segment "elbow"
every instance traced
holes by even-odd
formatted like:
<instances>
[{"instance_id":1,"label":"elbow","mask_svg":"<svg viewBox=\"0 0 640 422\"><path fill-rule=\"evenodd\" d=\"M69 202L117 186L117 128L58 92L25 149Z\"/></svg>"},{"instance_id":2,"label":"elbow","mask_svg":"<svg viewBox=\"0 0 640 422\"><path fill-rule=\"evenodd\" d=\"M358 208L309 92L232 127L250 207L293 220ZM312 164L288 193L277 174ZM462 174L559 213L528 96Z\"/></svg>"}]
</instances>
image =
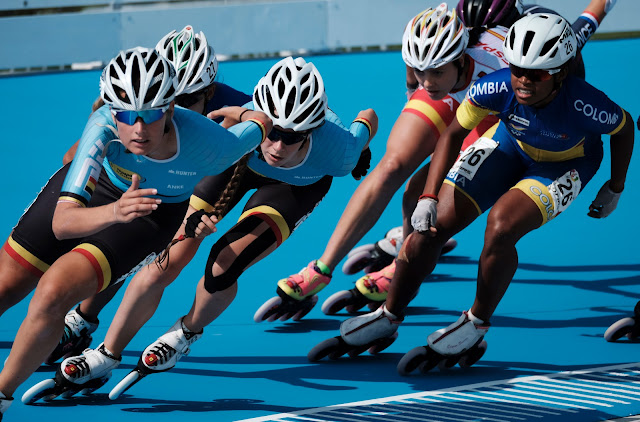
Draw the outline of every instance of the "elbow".
<instances>
[{"instance_id":1,"label":"elbow","mask_svg":"<svg viewBox=\"0 0 640 422\"><path fill-rule=\"evenodd\" d=\"M52 231L56 239L60 241L69 239L72 237L66 228L66 224L63 224L59 218L54 215L52 222Z\"/></svg>"},{"instance_id":2,"label":"elbow","mask_svg":"<svg viewBox=\"0 0 640 422\"><path fill-rule=\"evenodd\" d=\"M370 124L370 131L371 129L369 140L370 140L376 135L378 128L379 123L378 121L378 117L376 113L373 109L369 108L360 112L357 116L367 120Z\"/></svg>"}]
</instances>

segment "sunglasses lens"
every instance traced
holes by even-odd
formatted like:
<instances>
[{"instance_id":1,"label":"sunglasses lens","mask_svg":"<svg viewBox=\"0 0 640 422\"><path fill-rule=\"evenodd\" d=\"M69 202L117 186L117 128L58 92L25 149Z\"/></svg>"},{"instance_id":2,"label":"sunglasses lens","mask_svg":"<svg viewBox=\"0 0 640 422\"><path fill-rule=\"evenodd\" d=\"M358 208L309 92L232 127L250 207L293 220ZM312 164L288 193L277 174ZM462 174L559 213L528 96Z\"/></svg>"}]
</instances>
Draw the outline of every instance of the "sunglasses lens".
<instances>
[{"instance_id":1,"label":"sunglasses lens","mask_svg":"<svg viewBox=\"0 0 640 422\"><path fill-rule=\"evenodd\" d=\"M274 128L270 133L268 137L271 141L276 141L280 140L282 142L286 145L292 145L300 142L304 140L307 135L306 133L285 132Z\"/></svg>"},{"instance_id":2,"label":"sunglasses lens","mask_svg":"<svg viewBox=\"0 0 640 422\"><path fill-rule=\"evenodd\" d=\"M553 76L547 70L541 69L526 69L513 65L509 66L511 72L516 78L520 78L524 76L528 79L533 82L537 82L550 80Z\"/></svg>"},{"instance_id":3,"label":"sunglasses lens","mask_svg":"<svg viewBox=\"0 0 640 422\"><path fill-rule=\"evenodd\" d=\"M116 119L122 123L129 125L133 125L139 116L142 119L146 125L157 121L162 118L165 112L163 109L150 109L152 110L132 111L119 111L115 112Z\"/></svg>"}]
</instances>

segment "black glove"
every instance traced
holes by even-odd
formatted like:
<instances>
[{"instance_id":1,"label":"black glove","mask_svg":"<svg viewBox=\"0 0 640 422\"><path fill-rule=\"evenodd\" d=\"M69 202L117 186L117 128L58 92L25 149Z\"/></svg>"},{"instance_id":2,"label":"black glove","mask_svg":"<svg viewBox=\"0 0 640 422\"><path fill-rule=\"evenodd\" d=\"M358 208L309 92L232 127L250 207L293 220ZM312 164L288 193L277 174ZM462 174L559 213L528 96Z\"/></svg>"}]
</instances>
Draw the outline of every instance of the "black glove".
<instances>
[{"instance_id":1,"label":"black glove","mask_svg":"<svg viewBox=\"0 0 640 422\"><path fill-rule=\"evenodd\" d=\"M195 231L198 226L201 222L202 215L206 215L210 217L214 214L212 213L207 213L202 209L195 212L188 217L185 226L185 237L195 238Z\"/></svg>"},{"instance_id":2,"label":"black glove","mask_svg":"<svg viewBox=\"0 0 640 422\"><path fill-rule=\"evenodd\" d=\"M362 151L358 161L351 173L355 180L359 180L366 175L370 167L371 157L372 157L371 152L369 147Z\"/></svg>"}]
</instances>

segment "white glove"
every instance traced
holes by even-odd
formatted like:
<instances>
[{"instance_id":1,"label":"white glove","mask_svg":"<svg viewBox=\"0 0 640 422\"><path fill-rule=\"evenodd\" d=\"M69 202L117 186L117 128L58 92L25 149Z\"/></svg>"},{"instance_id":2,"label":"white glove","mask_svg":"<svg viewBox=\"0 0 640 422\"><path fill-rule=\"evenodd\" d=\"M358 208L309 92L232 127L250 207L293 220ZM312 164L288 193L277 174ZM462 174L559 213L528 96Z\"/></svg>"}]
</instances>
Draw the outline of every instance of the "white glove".
<instances>
[{"instance_id":1,"label":"white glove","mask_svg":"<svg viewBox=\"0 0 640 422\"><path fill-rule=\"evenodd\" d=\"M437 216L437 200L430 198L426 198L418 201L417 205L412 215L411 220L412 227L418 232L423 232L428 231L430 227L435 227Z\"/></svg>"},{"instance_id":2,"label":"white glove","mask_svg":"<svg viewBox=\"0 0 640 422\"><path fill-rule=\"evenodd\" d=\"M604 12L608 14L615 4L617 0L606 0L605 5Z\"/></svg>"},{"instance_id":3,"label":"white glove","mask_svg":"<svg viewBox=\"0 0 640 422\"><path fill-rule=\"evenodd\" d=\"M611 214L616 209L621 193L617 193L612 191L609 186L609 181L606 181L599 191L596 197L590 206L588 216L595 218L604 218Z\"/></svg>"}]
</instances>

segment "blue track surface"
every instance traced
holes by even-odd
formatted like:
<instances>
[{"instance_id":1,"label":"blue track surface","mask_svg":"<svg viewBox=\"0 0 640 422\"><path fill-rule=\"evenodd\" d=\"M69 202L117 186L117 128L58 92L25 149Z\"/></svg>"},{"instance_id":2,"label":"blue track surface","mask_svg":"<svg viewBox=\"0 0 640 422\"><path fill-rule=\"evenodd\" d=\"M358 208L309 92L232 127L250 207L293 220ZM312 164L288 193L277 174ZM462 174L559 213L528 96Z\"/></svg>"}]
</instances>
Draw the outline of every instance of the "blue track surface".
<instances>
[{"instance_id":1,"label":"blue track surface","mask_svg":"<svg viewBox=\"0 0 640 422\"><path fill-rule=\"evenodd\" d=\"M519 246L520 267L493 319L486 354L476 367L402 378L396 372L396 363L407 350L425 343L427 334L454 321L473 301L478 257L482 246L484 217L456 237L460 246L438 266L410 308L397 341L381 355L310 364L305 355L317 342L335 335L344 315L326 317L318 307L300 322L253 323L254 311L275 293L275 281L297 271L310 260L318 257L356 184L350 177L336 180L326 199L283 247L241 276L238 297L173 371L146 378L113 403L105 395L135 365L142 350L188 310L208 253L206 246L168 291L156 315L132 342L111 382L92 396L26 406L16 399L4 421L22 421L68 419L88 421L233 421L254 418L262 420L402 421L425 420L515 420L593 421L640 413L640 366L634 363L640 354L640 344L605 342L601 336L610 324L629 313L640 298L640 263L635 242L640 232L636 222L640 191L640 168L634 155L626 189L615 214L602 221L586 217L588 206L609 173L608 147L604 163L591 184L562 216L524 239ZM0 235L6 237L22 212L60 164L63 153L80 136L93 101L98 94L98 71L0 79L3 150L0 161L5 199L0 210ZM372 145L374 162L382 157L386 138L404 102L404 66L398 52L313 57L313 61L324 76L331 107L347 122L362 108L373 107L380 117L380 130ZM628 52L640 51L640 40L590 42L584 51L588 80L637 117L640 112L636 99L638 58ZM275 60L222 63L223 81L248 92ZM28 304L26 300L0 317L0 363L5 359ZM375 228L361 243L377 241L388 229L399 224L400 197L398 193ZM335 291L351 288L355 278L337 272L331 285L321 293L321 302ZM123 292L101 313L101 324L94 338L101 341ZM43 366L15 393L18 400L28 387L54 374L51 367ZM373 402L319 412L304 410L369 400ZM238 216L235 210L219 227L226 230ZM276 413L308 413L272 418Z\"/></svg>"}]
</instances>

